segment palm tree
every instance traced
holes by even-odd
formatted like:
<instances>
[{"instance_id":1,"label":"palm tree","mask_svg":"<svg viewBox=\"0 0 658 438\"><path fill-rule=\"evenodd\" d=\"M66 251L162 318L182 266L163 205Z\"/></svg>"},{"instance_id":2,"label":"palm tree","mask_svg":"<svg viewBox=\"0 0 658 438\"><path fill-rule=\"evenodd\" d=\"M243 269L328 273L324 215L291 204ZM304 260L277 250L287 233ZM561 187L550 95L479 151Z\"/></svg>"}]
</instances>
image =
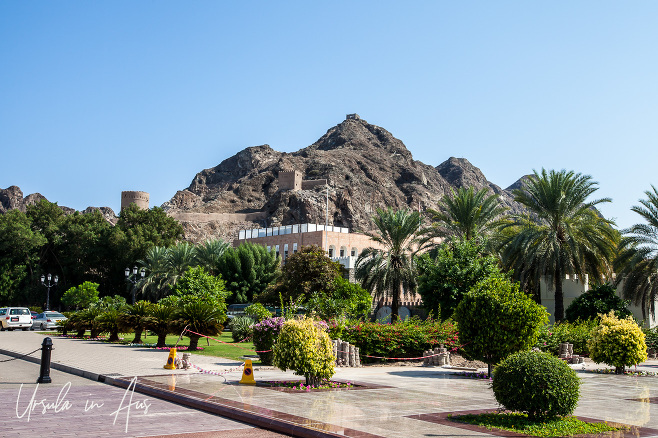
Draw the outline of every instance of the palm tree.
<instances>
[{"instance_id":1,"label":"palm tree","mask_svg":"<svg viewBox=\"0 0 658 438\"><path fill-rule=\"evenodd\" d=\"M157 336L157 342L156 347L165 347L166 337L168 334L172 332L171 323L174 312L174 308L160 303L158 303L151 306L149 315L145 319L147 329L153 331Z\"/></svg>"},{"instance_id":2,"label":"palm tree","mask_svg":"<svg viewBox=\"0 0 658 438\"><path fill-rule=\"evenodd\" d=\"M152 247L148 249L144 259L138 261L139 265L146 270L147 276L140 280L136 285L137 289L147 297L153 300L157 300L165 296L170 294L178 280L189 267L197 265L196 252L195 246L187 242L182 242L168 248L164 247Z\"/></svg>"},{"instance_id":3,"label":"palm tree","mask_svg":"<svg viewBox=\"0 0 658 438\"><path fill-rule=\"evenodd\" d=\"M154 305L150 302L141 300L130 306L127 306L120 316L120 322L122 326L134 330L135 335L132 341L133 344L139 344L143 343L141 337L146 325L147 319L151 312L150 308Z\"/></svg>"},{"instance_id":4,"label":"palm tree","mask_svg":"<svg viewBox=\"0 0 658 438\"><path fill-rule=\"evenodd\" d=\"M434 224L425 231L431 237L455 237L471 241L476 235L485 235L497 227L497 218L507 209L499 203L498 195L487 195L487 188L475 192L473 187L466 188L460 187L456 192L451 189L451 196L444 195L440 202L440 211L428 210Z\"/></svg>"},{"instance_id":5,"label":"palm tree","mask_svg":"<svg viewBox=\"0 0 658 438\"><path fill-rule=\"evenodd\" d=\"M174 319L171 326L178 332L182 332L186 328L202 335L214 336L220 334L223 329L222 323L225 316L223 312L208 302L200 301L196 301L186 304L175 312ZM189 348L188 349L192 351L197 350L199 340L201 336L197 334L189 332L185 332L185 336L190 338Z\"/></svg>"},{"instance_id":6,"label":"palm tree","mask_svg":"<svg viewBox=\"0 0 658 438\"><path fill-rule=\"evenodd\" d=\"M584 276L588 274L598 279L612 273L611 262L615 253L616 237L612 222L600 216L594 207L601 203L610 202L609 198L587 201L588 197L598 189L597 184L590 177L563 170L558 172L542 170L541 174L536 172L525 180L523 189L514 190L515 200L528 208L529 214L512 216L511 220L502 226L507 236L502 242L502 257L508 267L515 268L515 275L522 280L538 282L540 276L545 275L551 277L555 290L555 321L561 321L564 317L564 310L562 282L566 274Z\"/></svg>"},{"instance_id":7,"label":"palm tree","mask_svg":"<svg viewBox=\"0 0 658 438\"><path fill-rule=\"evenodd\" d=\"M630 209L640 215L645 220L647 224L636 224L624 232L630 234L624 236L620 243L620 253L615 264L619 269L618 283L623 280L622 291L624 298L632 300L634 304L642 306L643 318L646 318L646 307L650 308L653 313L655 309L655 301L658 297L658 190L652 185L653 191L645 191L649 200L640 200L641 206L634 206Z\"/></svg>"},{"instance_id":8,"label":"palm tree","mask_svg":"<svg viewBox=\"0 0 658 438\"><path fill-rule=\"evenodd\" d=\"M230 246L228 243L220 239L216 239L212 240L207 240L203 243L196 246L195 260L197 265L204 267L209 272L215 276L218 272L218 267L220 264L223 254Z\"/></svg>"},{"instance_id":9,"label":"palm tree","mask_svg":"<svg viewBox=\"0 0 658 438\"><path fill-rule=\"evenodd\" d=\"M374 242L380 244L383 249L369 247L363 250L357 259L355 273L356 278L366 290L375 296L385 298L390 296L392 300L391 311L391 321L395 322L398 317L398 312L400 293L413 293L416 288L416 276L414 262L414 256L422 247L417 238L420 217L419 213L406 210L394 211L390 206L387 210L377 209L376 214L373 218L378 234L366 233Z\"/></svg>"}]
</instances>

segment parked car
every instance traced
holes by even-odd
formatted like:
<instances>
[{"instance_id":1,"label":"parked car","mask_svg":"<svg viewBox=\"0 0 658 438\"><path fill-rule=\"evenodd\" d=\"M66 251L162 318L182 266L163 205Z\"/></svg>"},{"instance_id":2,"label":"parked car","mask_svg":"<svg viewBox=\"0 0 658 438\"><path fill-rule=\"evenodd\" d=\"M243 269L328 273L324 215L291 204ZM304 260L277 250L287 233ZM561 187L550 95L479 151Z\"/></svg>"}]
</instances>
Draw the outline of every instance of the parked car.
<instances>
[{"instance_id":1,"label":"parked car","mask_svg":"<svg viewBox=\"0 0 658 438\"><path fill-rule=\"evenodd\" d=\"M28 308L20 307L9 307L5 308L0 308L0 331L17 329L28 330L32 325L32 319L30 311Z\"/></svg>"},{"instance_id":2,"label":"parked car","mask_svg":"<svg viewBox=\"0 0 658 438\"><path fill-rule=\"evenodd\" d=\"M38 329L43 330L49 330L57 328L57 321L67 320L66 316L58 312L52 311L47 311L37 315L32 321L32 330Z\"/></svg>"}]
</instances>

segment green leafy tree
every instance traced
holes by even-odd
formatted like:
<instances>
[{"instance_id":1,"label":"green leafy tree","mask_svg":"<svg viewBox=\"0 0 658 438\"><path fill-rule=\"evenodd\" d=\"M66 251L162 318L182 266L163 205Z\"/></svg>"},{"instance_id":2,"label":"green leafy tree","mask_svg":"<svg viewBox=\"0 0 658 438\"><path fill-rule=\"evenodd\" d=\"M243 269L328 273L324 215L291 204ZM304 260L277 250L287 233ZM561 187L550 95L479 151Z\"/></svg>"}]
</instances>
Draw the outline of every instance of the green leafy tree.
<instances>
[{"instance_id":1,"label":"green leafy tree","mask_svg":"<svg viewBox=\"0 0 658 438\"><path fill-rule=\"evenodd\" d=\"M8 304L19 304L25 295L19 292L26 290L29 282L37 277L39 260L39 249L47 244L47 239L39 232L32 229L30 220L27 215L17 210L11 210L4 214L0 215L0 261L0 302Z\"/></svg>"},{"instance_id":2,"label":"green leafy tree","mask_svg":"<svg viewBox=\"0 0 658 438\"><path fill-rule=\"evenodd\" d=\"M548 322L548 315L544 307L534 302L531 297L520 291L518 283L512 283L508 278L490 277L481 281L462 298L455 311L454 316L459 328L459 339L467 356L484 361L489 366L489 375L491 375L491 366L513 353L528 350L535 344L541 327Z\"/></svg>"},{"instance_id":3,"label":"green leafy tree","mask_svg":"<svg viewBox=\"0 0 658 438\"><path fill-rule=\"evenodd\" d=\"M363 288L367 290L375 297L384 298L390 297L392 301L391 310L391 321L395 322L398 318L398 312L400 296L415 293L417 284L414 257L424 247L418 242L417 233L420 222L420 213L404 210L394 211L391 207L386 210L378 209L373 219L378 233L365 233L382 249L371 247L364 249L357 259L355 271L355 276Z\"/></svg>"},{"instance_id":4,"label":"green leafy tree","mask_svg":"<svg viewBox=\"0 0 658 438\"><path fill-rule=\"evenodd\" d=\"M569 306L566 311L566 320L572 322L578 320L597 319L599 314L607 314L613 310L617 316L621 318L625 318L633 315L627 308L629 302L624 300L617 296L615 288L609 284L601 284L593 287L588 291L577 297Z\"/></svg>"},{"instance_id":5,"label":"green leafy tree","mask_svg":"<svg viewBox=\"0 0 658 438\"><path fill-rule=\"evenodd\" d=\"M334 284L328 294L314 294L305 304L308 311L316 313L318 317L325 320L336 319L356 318L365 316L369 312L372 302L372 297L370 293L357 284L356 285L341 277L334 279Z\"/></svg>"},{"instance_id":6,"label":"green leafy tree","mask_svg":"<svg viewBox=\"0 0 658 438\"><path fill-rule=\"evenodd\" d=\"M289 320L284 323L276 343L273 347L273 364L284 371L291 369L297 374L305 377L307 385L317 386L322 379L330 379L334 373L334 358L331 341L327 333L311 318Z\"/></svg>"},{"instance_id":7,"label":"green leafy tree","mask_svg":"<svg viewBox=\"0 0 658 438\"><path fill-rule=\"evenodd\" d=\"M503 227L508 229L508 236L502 243L503 259L508 267L514 270L516 276L523 282L531 280L538 284L541 276L546 275L550 277L555 288L555 321L561 321L564 317L564 299L562 282L566 274L584 277L587 273L593 278L600 278L610 274L618 237L612 226L613 222L601 217L595 209L596 205L610 201L609 197L588 202L589 197L597 190L597 184L590 177L563 170L559 172L542 170L541 174L536 172L525 180L523 188L514 191L515 199L528 209L530 215L514 215Z\"/></svg>"},{"instance_id":8,"label":"green leafy tree","mask_svg":"<svg viewBox=\"0 0 658 438\"><path fill-rule=\"evenodd\" d=\"M203 267L190 267L181 277L177 283L174 290L175 294L183 305L189 302L204 301L225 313L226 309L225 299L227 294L224 282L221 278L208 274Z\"/></svg>"},{"instance_id":9,"label":"green leafy tree","mask_svg":"<svg viewBox=\"0 0 658 438\"><path fill-rule=\"evenodd\" d=\"M261 245L249 243L244 243L236 248L226 248L215 267L215 271L220 274L225 281L227 290L231 293L230 303L245 303L254 301L254 296L266 290L268 286L274 282L281 273L281 261L274 251L269 251Z\"/></svg>"},{"instance_id":10,"label":"green leafy tree","mask_svg":"<svg viewBox=\"0 0 658 438\"><path fill-rule=\"evenodd\" d=\"M294 301L299 304L319 294L327 294L333 286L336 278L340 277L342 268L340 264L329 259L323 249L316 245L302 246L299 251L289 256L282 270L280 279L276 285L264 293L258 295L257 300L267 304L277 304L281 297L284 302Z\"/></svg>"},{"instance_id":11,"label":"green leafy tree","mask_svg":"<svg viewBox=\"0 0 658 438\"><path fill-rule=\"evenodd\" d=\"M74 307L76 310L86 308L95 303L99 300L98 284L92 282L86 281L77 287L73 287L66 291L62 297L62 303L69 307Z\"/></svg>"},{"instance_id":12,"label":"green leafy tree","mask_svg":"<svg viewBox=\"0 0 658 438\"><path fill-rule=\"evenodd\" d=\"M485 244L479 239L455 239L444 243L430 253L425 253L417 258L418 280L418 292L422 299L425 308L443 320L450 318L464 295L481 280L490 277L503 277L504 275L499 268L497 258L485 254Z\"/></svg>"},{"instance_id":13,"label":"green leafy tree","mask_svg":"<svg viewBox=\"0 0 658 438\"><path fill-rule=\"evenodd\" d=\"M473 187L466 188L460 187L456 192L451 188L451 196L444 195L439 204L439 212L429 208L428 212L431 216L433 223L425 232L432 237L456 237L460 239L470 240L479 235L484 235L488 234L497 227L497 220L506 209L500 203L497 195L487 195L488 190L484 188L476 192Z\"/></svg>"},{"instance_id":14,"label":"green leafy tree","mask_svg":"<svg viewBox=\"0 0 658 438\"><path fill-rule=\"evenodd\" d=\"M653 314L655 310L655 302L658 297L658 190L652 185L652 191L646 191L647 200L639 200L641 206L633 206L631 210L641 216L646 223L632 225L620 242L620 251L615 266L618 273L618 282L622 282L622 291L624 298L631 300L635 304L641 306L644 320L646 317L646 308L650 309Z\"/></svg>"}]
</instances>

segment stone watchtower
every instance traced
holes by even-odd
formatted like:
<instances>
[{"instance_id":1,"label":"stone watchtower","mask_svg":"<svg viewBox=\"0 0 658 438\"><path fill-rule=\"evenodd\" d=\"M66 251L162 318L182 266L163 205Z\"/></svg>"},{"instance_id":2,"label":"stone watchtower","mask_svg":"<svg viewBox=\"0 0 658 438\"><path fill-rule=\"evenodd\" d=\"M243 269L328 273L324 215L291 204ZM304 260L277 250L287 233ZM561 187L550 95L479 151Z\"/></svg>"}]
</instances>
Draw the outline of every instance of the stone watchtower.
<instances>
[{"instance_id":1,"label":"stone watchtower","mask_svg":"<svg viewBox=\"0 0 658 438\"><path fill-rule=\"evenodd\" d=\"M291 190L296 191L302 189L302 176L300 172L293 170L288 171L280 171L278 175L279 188L282 190Z\"/></svg>"},{"instance_id":2,"label":"stone watchtower","mask_svg":"<svg viewBox=\"0 0 658 438\"><path fill-rule=\"evenodd\" d=\"M141 191L122 191L121 198L121 210L127 207L133 203L137 205L140 209L149 209L149 193Z\"/></svg>"}]
</instances>

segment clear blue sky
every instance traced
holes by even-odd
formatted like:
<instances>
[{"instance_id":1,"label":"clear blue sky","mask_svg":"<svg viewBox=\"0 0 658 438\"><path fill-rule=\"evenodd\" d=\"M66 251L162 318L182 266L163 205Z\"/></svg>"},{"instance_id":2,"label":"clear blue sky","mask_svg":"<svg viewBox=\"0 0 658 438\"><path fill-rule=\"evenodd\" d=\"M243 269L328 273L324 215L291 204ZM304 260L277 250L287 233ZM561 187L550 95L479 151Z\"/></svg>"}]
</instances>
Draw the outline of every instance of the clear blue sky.
<instances>
[{"instance_id":1,"label":"clear blue sky","mask_svg":"<svg viewBox=\"0 0 658 438\"><path fill-rule=\"evenodd\" d=\"M267 143L277 150L291 152L310 144L354 111L369 122L383 127L404 142L416 159L435 166L451 156L464 157L481 169L489 180L504 188L534 169L566 169L590 175L601 184L597 195L614 199L601 210L624 228L641 221L630 209L658 179L656 172L658 153L658 2L643 1L511 2L401 2L375 1L327 2L9 1L0 1L0 188L18 185L25 194L40 192L50 200L69 207L109 206L118 212L121 190L143 190L151 193L151 205L160 205L189 184L197 171L215 166L245 147Z\"/></svg>"}]
</instances>

